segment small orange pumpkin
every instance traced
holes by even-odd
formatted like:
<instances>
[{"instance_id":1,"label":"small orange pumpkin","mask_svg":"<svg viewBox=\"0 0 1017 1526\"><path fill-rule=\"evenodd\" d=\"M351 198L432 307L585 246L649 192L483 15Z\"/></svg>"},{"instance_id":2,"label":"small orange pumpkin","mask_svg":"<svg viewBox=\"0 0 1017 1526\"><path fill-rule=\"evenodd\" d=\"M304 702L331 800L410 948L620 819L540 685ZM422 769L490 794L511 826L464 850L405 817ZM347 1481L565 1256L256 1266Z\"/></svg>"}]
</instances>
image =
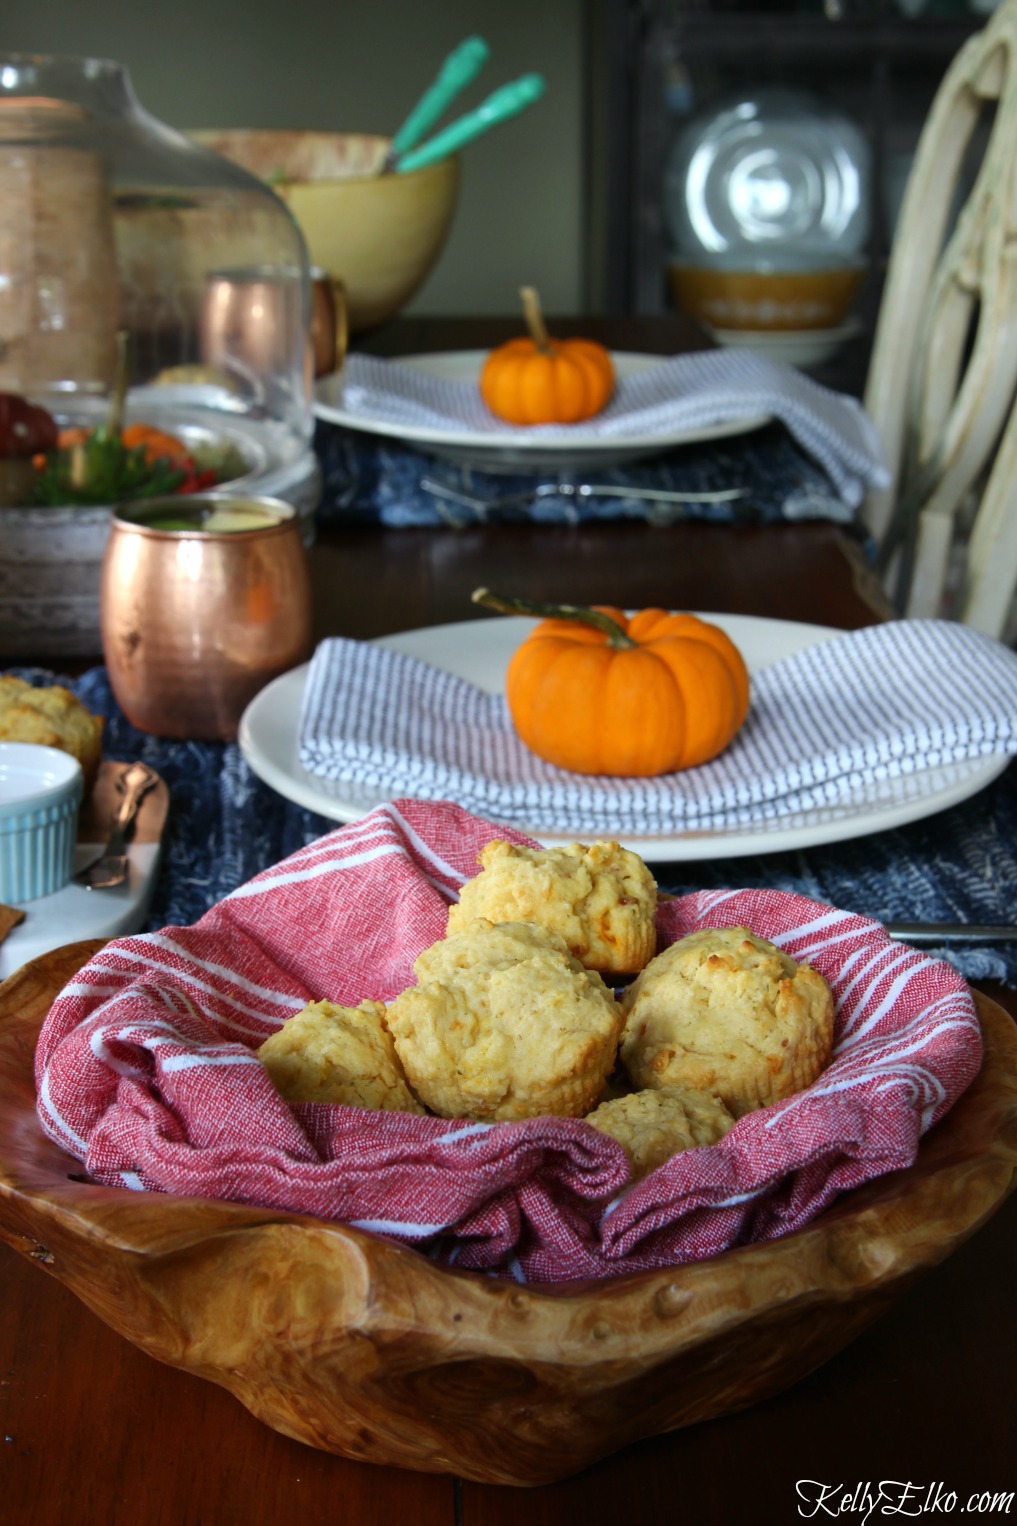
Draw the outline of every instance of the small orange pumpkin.
<instances>
[{"instance_id":1,"label":"small orange pumpkin","mask_svg":"<svg viewBox=\"0 0 1017 1526\"><path fill-rule=\"evenodd\" d=\"M613 362L607 349L596 341L580 338L556 341L548 335L535 289L526 286L521 292L529 336L511 340L490 352L481 371L480 391L488 408L503 420L520 425L579 422L600 412L612 396L615 382Z\"/></svg>"},{"instance_id":2,"label":"small orange pumpkin","mask_svg":"<svg viewBox=\"0 0 1017 1526\"><path fill-rule=\"evenodd\" d=\"M720 628L693 615L646 608L629 617L618 608L534 604L477 589L472 600L508 613L546 616L515 651L506 677L506 697L517 734L534 753L557 766L582 774L647 777L693 767L711 760L729 745L745 719L749 704L749 677L738 648Z\"/></svg>"}]
</instances>

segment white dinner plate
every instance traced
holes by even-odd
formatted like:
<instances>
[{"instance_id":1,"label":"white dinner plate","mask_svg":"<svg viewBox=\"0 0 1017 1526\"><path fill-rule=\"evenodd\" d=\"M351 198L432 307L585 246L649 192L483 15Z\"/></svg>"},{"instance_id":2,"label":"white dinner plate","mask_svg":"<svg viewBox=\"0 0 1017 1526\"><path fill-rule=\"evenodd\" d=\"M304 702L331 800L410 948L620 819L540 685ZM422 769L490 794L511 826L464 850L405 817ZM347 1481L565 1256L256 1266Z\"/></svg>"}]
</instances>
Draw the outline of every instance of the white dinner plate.
<instances>
[{"instance_id":1,"label":"white dinner plate","mask_svg":"<svg viewBox=\"0 0 1017 1526\"><path fill-rule=\"evenodd\" d=\"M559 443L542 440L513 439L501 431L485 432L463 428L443 429L395 423L343 408L341 375L327 375L318 381L315 388L315 413L321 419L350 428L401 440L458 463L492 471L595 470L654 454L673 447L746 433L770 422L770 415L762 414L748 418L684 430L662 430L646 434L599 436L580 424L573 426L568 440ZM440 352L399 357L397 362L446 381L477 383L488 350ZM663 363L664 356L612 351L617 376L624 379Z\"/></svg>"},{"instance_id":2,"label":"white dinner plate","mask_svg":"<svg viewBox=\"0 0 1017 1526\"><path fill-rule=\"evenodd\" d=\"M845 802L749 827L703 828L675 834L635 834L624 838L624 844L654 863L741 856L809 847L891 829L950 807L983 789L1004 770L1010 758L996 755L863 785ZM298 754L299 717L309 668L306 664L275 679L252 700L240 723L239 744L246 762L262 780L292 802L336 821L349 822L394 796L381 791L369 791L313 774L301 767ZM509 617L453 623L381 637L377 645L426 661L495 694L502 691L509 658L536 621ZM706 614L702 617L722 627L742 651L751 674L807 646L844 633L825 626L745 616ZM547 847L575 840L576 833L555 834L522 825L521 829Z\"/></svg>"}]
</instances>

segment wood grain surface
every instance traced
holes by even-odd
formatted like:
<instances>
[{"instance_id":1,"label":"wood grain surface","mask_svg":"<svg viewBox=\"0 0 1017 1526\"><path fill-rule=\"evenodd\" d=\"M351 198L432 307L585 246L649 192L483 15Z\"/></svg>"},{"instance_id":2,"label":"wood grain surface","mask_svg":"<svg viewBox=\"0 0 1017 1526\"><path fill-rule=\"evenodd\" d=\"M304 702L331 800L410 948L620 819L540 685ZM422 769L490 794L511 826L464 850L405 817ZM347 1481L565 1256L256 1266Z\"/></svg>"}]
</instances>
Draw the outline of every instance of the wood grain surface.
<instances>
[{"instance_id":1,"label":"wood grain surface","mask_svg":"<svg viewBox=\"0 0 1017 1526\"><path fill-rule=\"evenodd\" d=\"M403 1247L323 1221L233 1204L92 1186L82 1180L81 1166L45 1139L36 1117L32 1057L38 1029L56 993L98 945L82 943L38 958L0 985L0 1236L63 1283L114 1329L152 1356L230 1389L256 1416L288 1436L353 1459L460 1475L481 1483L541 1484L570 1475L633 1441L729 1413L775 1394L819 1366L877 1317L922 1273L945 1258L997 1209L1013 1185L1017 1163L1017 1033L1005 1011L979 997L987 1058L975 1083L922 1146L917 1164L860 1188L799 1233L703 1262L596 1284L535 1289L443 1270Z\"/></svg>"},{"instance_id":2,"label":"wood grain surface","mask_svg":"<svg viewBox=\"0 0 1017 1526\"><path fill-rule=\"evenodd\" d=\"M504 524L457 529L355 527L323 531L311 553L315 642L335 633L365 639L398 630L487 617L469 596L483 584L533 600L658 607L781 618L853 629L882 618L887 609L856 544L836 526L823 522L737 527L698 521L667 526L609 521L587 525Z\"/></svg>"}]
</instances>

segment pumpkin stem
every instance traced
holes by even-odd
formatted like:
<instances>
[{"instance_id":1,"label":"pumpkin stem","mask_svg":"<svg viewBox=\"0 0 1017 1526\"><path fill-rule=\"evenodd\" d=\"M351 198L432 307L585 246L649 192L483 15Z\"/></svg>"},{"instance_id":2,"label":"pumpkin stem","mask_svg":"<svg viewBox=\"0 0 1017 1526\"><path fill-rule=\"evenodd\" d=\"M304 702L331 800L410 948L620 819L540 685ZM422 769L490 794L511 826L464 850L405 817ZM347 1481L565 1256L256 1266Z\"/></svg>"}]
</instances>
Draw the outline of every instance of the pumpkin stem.
<instances>
[{"instance_id":1,"label":"pumpkin stem","mask_svg":"<svg viewBox=\"0 0 1017 1526\"><path fill-rule=\"evenodd\" d=\"M550 353L552 347L549 334L543 317L538 293L534 287L524 286L520 290L526 324L530 335L537 349L543 353Z\"/></svg>"},{"instance_id":2,"label":"pumpkin stem","mask_svg":"<svg viewBox=\"0 0 1017 1526\"><path fill-rule=\"evenodd\" d=\"M621 649L635 647L639 644L612 618L600 611L584 606L535 602L500 594L482 587L474 590L471 596L472 602L484 605L503 613L574 621L593 626L605 633L612 648Z\"/></svg>"}]
</instances>

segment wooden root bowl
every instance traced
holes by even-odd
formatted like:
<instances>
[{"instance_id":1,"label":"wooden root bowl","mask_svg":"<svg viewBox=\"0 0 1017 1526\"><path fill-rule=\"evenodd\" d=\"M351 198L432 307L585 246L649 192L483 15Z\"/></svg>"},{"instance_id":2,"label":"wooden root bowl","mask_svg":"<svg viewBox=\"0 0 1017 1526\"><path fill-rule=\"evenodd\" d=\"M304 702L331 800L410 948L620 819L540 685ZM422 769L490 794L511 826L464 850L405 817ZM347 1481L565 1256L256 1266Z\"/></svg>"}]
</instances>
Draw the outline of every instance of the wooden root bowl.
<instances>
[{"instance_id":1,"label":"wooden root bowl","mask_svg":"<svg viewBox=\"0 0 1017 1526\"><path fill-rule=\"evenodd\" d=\"M48 1141L37 1122L33 1076L35 1038L54 996L100 944L71 945L26 965L0 986L0 1236L70 1288L109 1325L157 1359L217 1382L274 1429L314 1446L359 1460L427 1471L448 1471L485 1483L543 1484L572 1474L627 1443L741 1408L791 1385L841 1349L926 1270L941 1261L997 1209L1014 1185L1017 1162L1017 1028L999 1006L977 995L987 1050L981 1074L943 1122L923 1141L917 1164L854 1191L802 1232L705 1261L607 1282L527 1287L438 1268L411 1250L326 1221L211 1200L117 1190L83 1183L79 1164Z\"/></svg>"}]
</instances>

